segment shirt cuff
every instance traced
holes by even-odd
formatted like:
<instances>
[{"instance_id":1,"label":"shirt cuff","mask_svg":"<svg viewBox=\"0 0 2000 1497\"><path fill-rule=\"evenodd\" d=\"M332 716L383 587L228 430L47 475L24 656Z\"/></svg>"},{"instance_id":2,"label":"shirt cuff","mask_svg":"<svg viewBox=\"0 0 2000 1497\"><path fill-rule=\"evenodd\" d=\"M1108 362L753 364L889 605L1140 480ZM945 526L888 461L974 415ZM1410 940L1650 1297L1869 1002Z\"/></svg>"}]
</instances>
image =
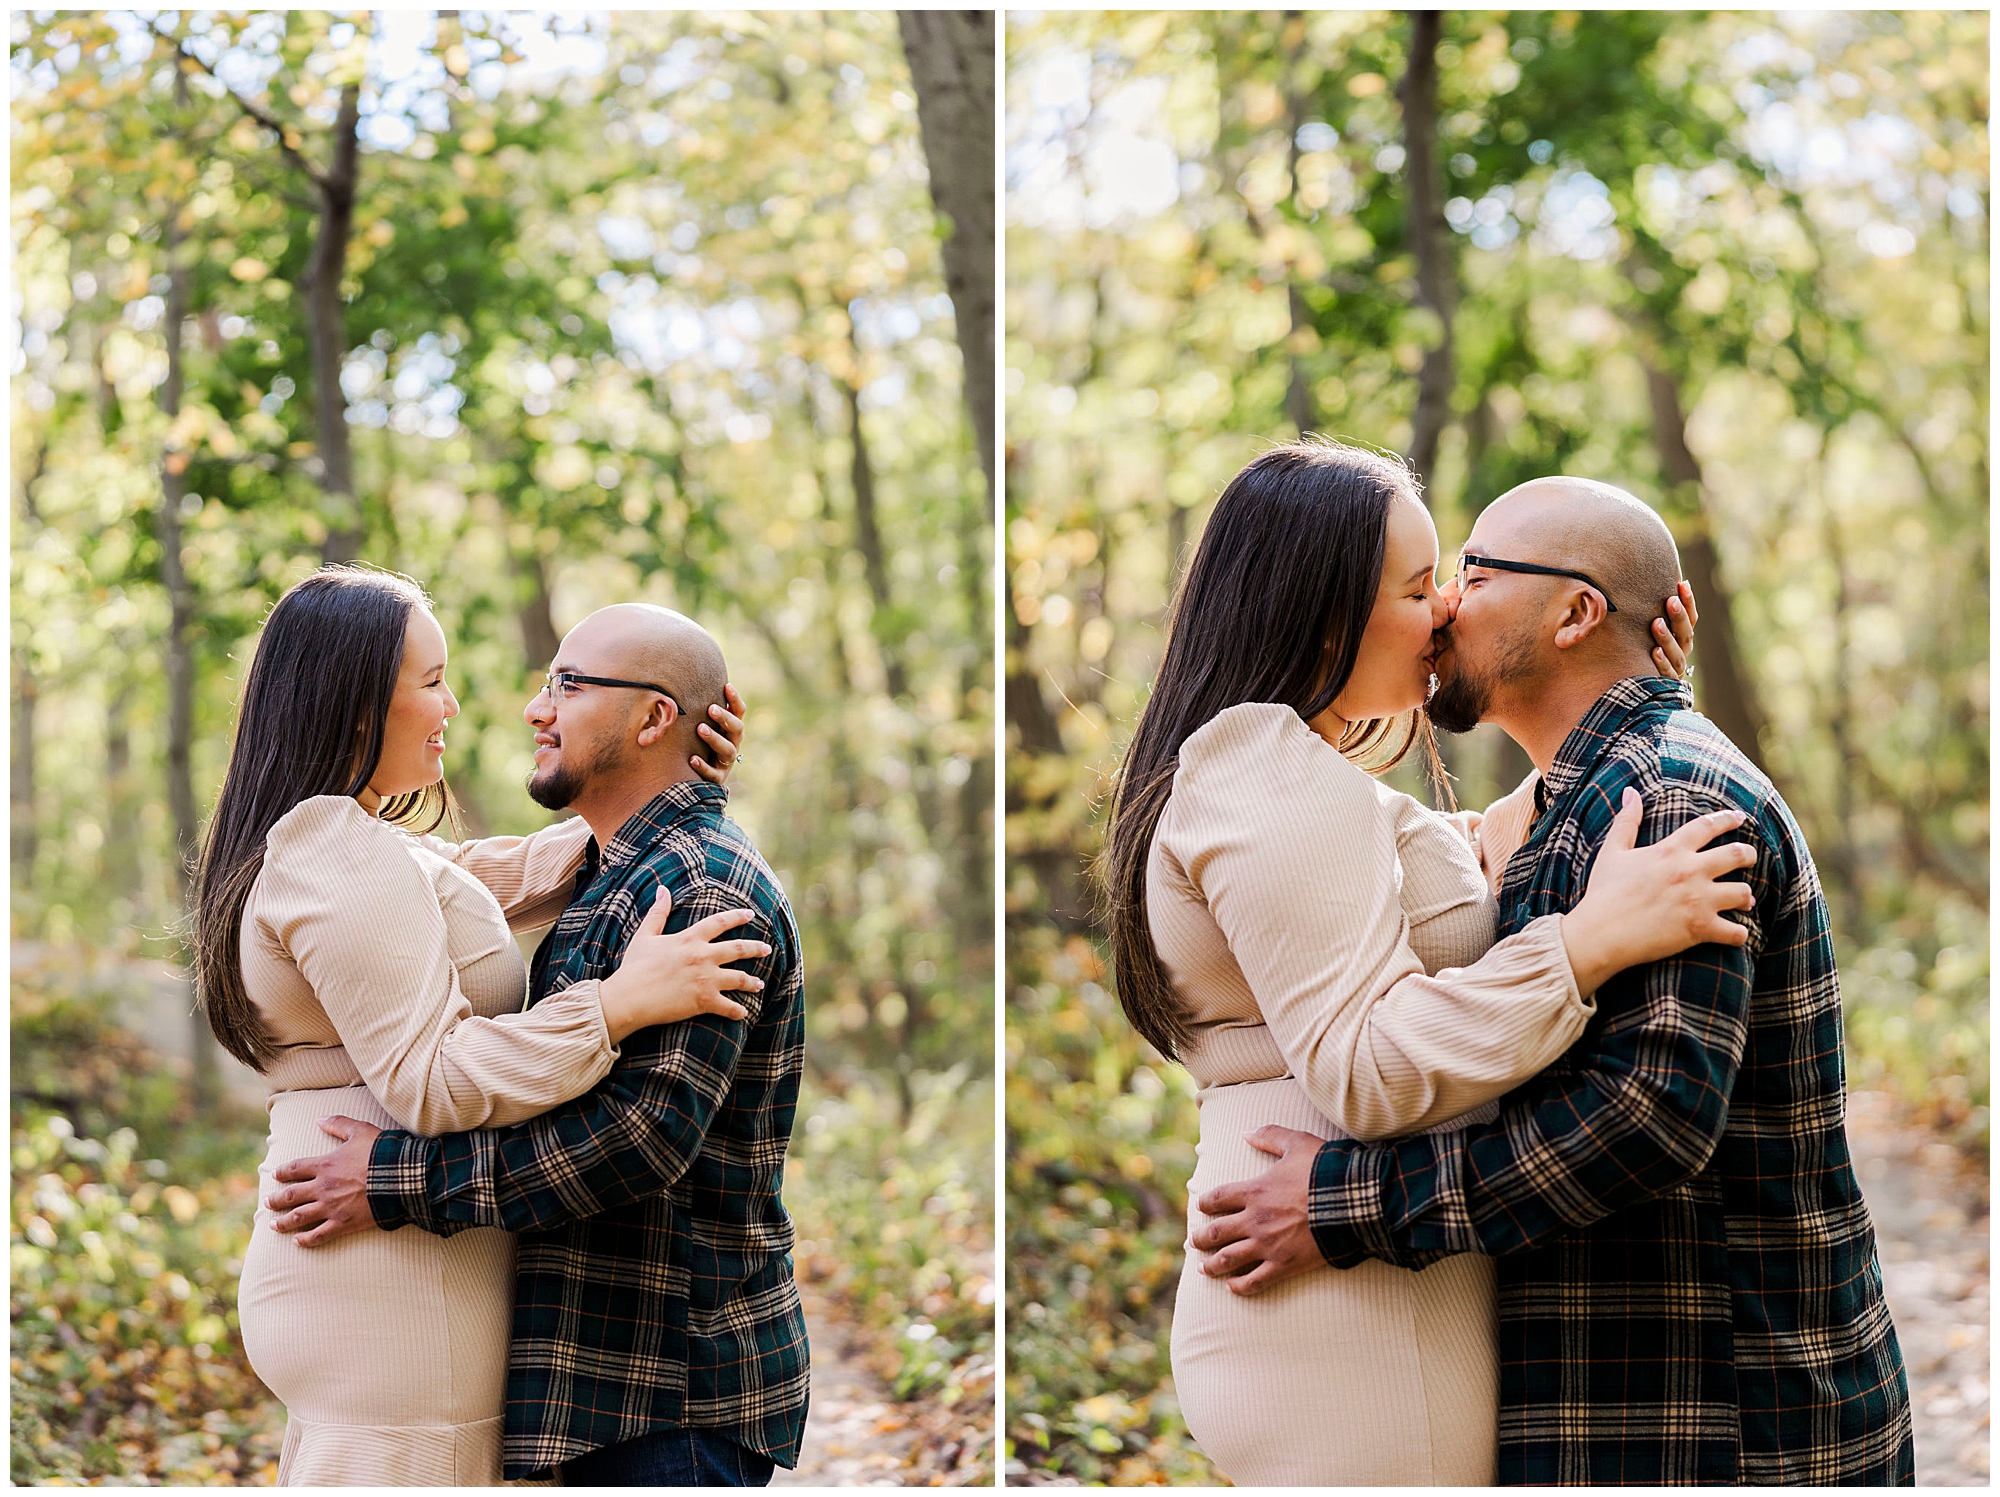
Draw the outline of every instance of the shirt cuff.
<instances>
[{"instance_id":1,"label":"shirt cuff","mask_svg":"<svg viewBox=\"0 0 2000 1497\"><path fill-rule=\"evenodd\" d=\"M1363 1230L1366 1212L1355 1154L1366 1147L1350 1140L1329 1140L1315 1154L1308 1192L1308 1222L1321 1256L1334 1268L1352 1268L1370 1259Z\"/></svg>"},{"instance_id":2,"label":"shirt cuff","mask_svg":"<svg viewBox=\"0 0 2000 1497\"><path fill-rule=\"evenodd\" d=\"M425 1208L429 1145L432 1141L401 1130L384 1130L377 1138L371 1152L366 1185L369 1208L377 1226L388 1232L408 1224L430 1229Z\"/></svg>"},{"instance_id":3,"label":"shirt cuff","mask_svg":"<svg viewBox=\"0 0 2000 1497\"><path fill-rule=\"evenodd\" d=\"M1409 1269L1420 1269L1467 1249L1437 1241L1435 1232L1415 1230L1400 1234L1406 1238L1432 1238L1432 1242L1400 1241L1389 1225L1385 1182L1397 1160L1397 1143L1367 1144L1350 1140L1330 1140L1316 1152L1308 1192L1308 1223L1320 1254L1332 1268L1352 1268L1373 1259ZM1433 1185L1454 1173L1449 1154L1432 1162ZM1427 1135L1407 1142L1422 1146L1435 1141Z\"/></svg>"}]
</instances>

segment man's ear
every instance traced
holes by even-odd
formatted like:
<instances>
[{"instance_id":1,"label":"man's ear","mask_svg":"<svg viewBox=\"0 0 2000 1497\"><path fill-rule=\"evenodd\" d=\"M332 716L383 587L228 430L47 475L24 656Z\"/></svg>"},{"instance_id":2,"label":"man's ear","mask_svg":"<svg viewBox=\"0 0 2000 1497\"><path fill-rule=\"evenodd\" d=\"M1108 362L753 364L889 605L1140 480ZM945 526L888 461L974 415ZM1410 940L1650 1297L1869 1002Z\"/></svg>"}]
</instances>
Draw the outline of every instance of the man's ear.
<instances>
[{"instance_id":1,"label":"man's ear","mask_svg":"<svg viewBox=\"0 0 2000 1497\"><path fill-rule=\"evenodd\" d=\"M1553 641L1557 649L1568 649L1580 644L1598 631L1608 617L1603 599L1590 587L1575 587L1562 602Z\"/></svg>"},{"instance_id":2,"label":"man's ear","mask_svg":"<svg viewBox=\"0 0 2000 1497\"><path fill-rule=\"evenodd\" d=\"M643 747L652 747L665 737L679 717L679 708L668 698L658 698L650 706L639 731L636 741Z\"/></svg>"}]
</instances>

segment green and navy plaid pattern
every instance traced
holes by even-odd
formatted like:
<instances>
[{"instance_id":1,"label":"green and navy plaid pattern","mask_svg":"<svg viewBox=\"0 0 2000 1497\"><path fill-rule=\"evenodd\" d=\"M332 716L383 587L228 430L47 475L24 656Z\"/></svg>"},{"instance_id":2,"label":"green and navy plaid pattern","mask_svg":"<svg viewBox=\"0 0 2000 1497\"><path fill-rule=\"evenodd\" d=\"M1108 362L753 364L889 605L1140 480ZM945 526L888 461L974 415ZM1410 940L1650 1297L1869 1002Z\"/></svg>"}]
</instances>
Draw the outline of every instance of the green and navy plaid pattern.
<instances>
[{"instance_id":1,"label":"green and navy plaid pattern","mask_svg":"<svg viewBox=\"0 0 2000 1497\"><path fill-rule=\"evenodd\" d=\"M1504 1484L1914 1484L1907 1380L1883 1294L1875 1240L1845 1143L1841 1006L1826 906L1804 838L1774 787L1692 704L1682 683L1650 676L1618 682L1566 739L1546 780L1538 823L1505 872L1501 932L1575 906L1627 786L1645 797L1641 843L1654 842L1699 814L1735 806L1753 818L1732 837L1757 848L1747 948L1704 947L1617 976L1597 992L1598 1014L1566 1056L1504 1099L1497 1120L1462 1132L1374 1144L1330 1142L1316 1156L1309 1211L1319 1249L1336 1268L1374 1258L1416 1268L1464 1251L1496 1257L1500 1343L1499 1480Z\"/></svg>"},{"instance_id":2,"label":"green and navy plaid pattern","mask_svg":"<svg viewBox=\"0 0 2000 1497\"><path fill-rule=\"evenodd\" d=\"M478 1224L518 1233L516 1296L506 1401L505 1474L511 1480L652 1430L677 1426L718 1431L790 1468L798 1461L807 1408L808 1346L791 1257L794 1231L779 1194L803 1064L803 985L798 934L783 890L740 828L722 814L726 793L702 781L674 784L628 821L602 851L593 839L573 899L535 956L533 1001L611 972L662 886L672 894L671 932L725 909L754 908L759 918L730 934L771 944L771 956L742 965L765 980L761 993L734 993L751 1012L742 1022L706 1015L628 1036L613 1070L590 1092L518 1126L425 1138L391 1130L377 1140L368 1177L371 1212L385 1230L411 1224L442 1236Z\"/></svg>"}]
</instances>

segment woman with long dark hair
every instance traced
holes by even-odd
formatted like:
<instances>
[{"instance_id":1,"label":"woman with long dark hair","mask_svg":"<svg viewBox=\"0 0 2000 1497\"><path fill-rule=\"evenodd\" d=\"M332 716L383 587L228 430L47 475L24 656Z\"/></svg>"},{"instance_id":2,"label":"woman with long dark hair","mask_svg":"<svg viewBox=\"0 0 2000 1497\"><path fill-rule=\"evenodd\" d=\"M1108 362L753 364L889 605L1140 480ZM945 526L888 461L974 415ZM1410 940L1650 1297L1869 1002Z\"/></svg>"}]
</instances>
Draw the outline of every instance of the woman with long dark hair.
<instances>
[{"instance_id":1,"label":"woman with long dark hair","mask_svg":"<svg viewBox=\"0 0 2000 1497\"><path fill-rule=\"evenodd\" d=\"M271 1128L258 1199L269 1196L278 1164L325 1150L319 1121L335 1114L431 1134L520 1122L586 1091L607 1073L626 1034L704 1013L743 1016L728 991L756 986L756 978L722 965L762 953L761 943L716 939L752 912L718 914L676 935L641 935L611 978L577 984L524 1012L525 969L511 932L549 924L565 904L590 834L581 817L526 837L448 843L431 836L448 809L442 772L445 727L459 709L446 680L446 641L421 588L407 578L357 566L327 566L286 592L267 618L245 682L230 761L196 874L196 988L218 1040L267 1082ZM252 1364L290 1415L278 1479L288 1485L498 1484L501 1474L501 1412L514 1284L512 1235L485 1227L441 1237L415 1231L362 1233L308 1252L271 1229L272 1213L259 1206L239 1292L240 1323Z\"/></svg>"},{"instance_id":2,"label":"woman with long dark hair","mask_svg":"<svg viewBox=\"0 0 2000 1497\"><path fill-rule=\"evenodd\" d=\"M1740 944L1745 933L1719 912L1740 904L1742 887L1711 882L1745 860L1736 846L1690 856L1730 826L1732 813L1699 819L1659 845L1631 851L1637 810L1627 808L1581 905L1496 944L1493 893L1469 838L1474 819L1434 813L1371 776L1418 744L1436 763L1422 709L1448 607L1436 588L1437 537L1402 464L1355 447L1307 441L1277 448L1252 461L1219 496L1174 604L1164 659L1119 775L1104 869L1119 997L1132 1024L1201 1085L1201 1135L1189 1209L1205 1190L1265 1172L1244 1135L1264 1124L1370 1139L1470 1124L1495 1115L1497 1098L1559 1057L1592 1017L1594 989L1615 972L1710 940ZM1415 1273L1382 1263L1303 1274L1248 1298L1202 1273L1190 1249L1176 1299L1171 1353L1180 1408L1200 1446L1235 1483L1253 1485L1491 1484L1495 1469L1497 1392L1492 1262L1464 1254Z\"/></svg>"}]
</instances>

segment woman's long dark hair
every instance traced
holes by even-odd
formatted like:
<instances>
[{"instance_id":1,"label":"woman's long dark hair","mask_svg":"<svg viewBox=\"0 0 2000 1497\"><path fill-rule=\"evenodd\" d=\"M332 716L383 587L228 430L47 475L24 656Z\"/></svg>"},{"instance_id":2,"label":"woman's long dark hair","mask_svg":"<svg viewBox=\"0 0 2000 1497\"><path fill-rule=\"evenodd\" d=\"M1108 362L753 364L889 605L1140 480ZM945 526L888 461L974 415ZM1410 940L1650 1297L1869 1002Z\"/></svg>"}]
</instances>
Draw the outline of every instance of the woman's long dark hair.
<instances>
[{"instance_id":1,"label":"woman's long dark hair","mask_svg":"<svg viewBox=\"0 0 2000 1497\"><path fill-rule=\"evenodd\" d=\"M301 801L320 795L356 796L366 787L380 762L388 713L400 672L410 614L431 601L411 578L362 566L329 564L288 590L267 616L245 683L227 772L194 875L194 966L197 997L218 1040L230 1053L261 1073L276 1053L243 983L240 946L243 909L263 864L269 830ZM381 819L434 830L450 807L442 782L384 802Z\"/></svg>"},{"instance_id":2,"label":"woman's long dark hair","mask_svg":"<svg viewBox=\"0 0 2000 1497\"><path fill-rule=\"evenodd\" d=\"M1357 447L1315 439L1268 450L1242 470L1221 493L1171 607L1164 659L1114 785L1108 844L1100 863L1119 999L1131 1024L1164 1055L1174 1059L1193 1036L1186 1007L1173 991L1153 945L1146 907L1147 866L1158 823L1171 793L1181 747L1188 737L1229 707L1245 703L1282 703L1308 722L1330 706L1348 683L1381 583L1389 508L1396 497L1419 498L1418 481L1400 462ZM1354 723L1340 746L1350 757L1371 754L1393 734L1394 719ZM1378 770L1396 762L1421 740L1438 780L1427 720L1413 713L1402 743Z\"/></svg>"}]
</instances>

